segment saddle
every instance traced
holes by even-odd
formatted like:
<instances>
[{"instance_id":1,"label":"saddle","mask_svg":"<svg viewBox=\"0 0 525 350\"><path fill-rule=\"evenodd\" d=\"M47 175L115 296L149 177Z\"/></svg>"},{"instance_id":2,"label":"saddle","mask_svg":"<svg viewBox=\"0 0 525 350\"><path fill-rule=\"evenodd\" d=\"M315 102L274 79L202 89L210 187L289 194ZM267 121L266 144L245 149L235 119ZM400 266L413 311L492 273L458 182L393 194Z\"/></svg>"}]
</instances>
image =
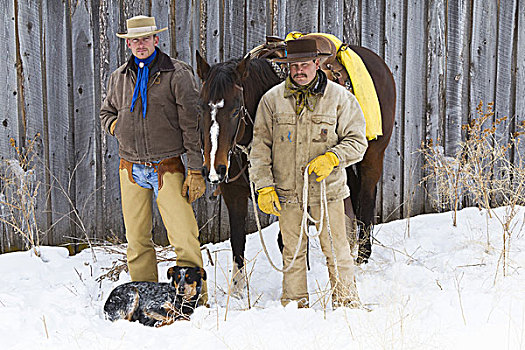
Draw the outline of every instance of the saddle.
<instances>
[{"instance_id":1,"label":"saddle","mask_svg":"<svg viewBox=\"0 0 525 350\"><path fill-rule=\"evenodd\" d=\"M327 76L327 78L343 86L351 92L353 92L350 78L344 66L337 58L338 49L330 39L324 36L317 34L307 34L305 36L316 41L318 50L323 53L328 53L331 55L321 61L321 68ZM266 40L265 44L260 45L251 50L250 53L252 57L270 59L284 57L286 44L284 39L274 36L266 36Z\"/></svg>"},{"instance_id":2,"label":"saddle","mask_svg":"<svg viewBox=\"0 0 525 350\"><path fill-rule=\"evenodd\" d=\"M300 32L291 32L283 39L277 37L271 36L266 37L266 43L258 46L248 53L253 57L270 59L284 57L286 50L286 41L302 38L312 39L316 41L317 47L320 52L331 54L326 58L321 60L321 69L326 75L328 79L344 87L356 97L363 111L364 116L366 120L366 135L368 140L373 140L382 135L382 126L381 111L378 96L371 76L360 56L356 53L346 44L332 34L316 33L304 34ZM287 74L287 66L278 64L272 61L272 66L276 74L283 79Z\"/></svg>"}]
</instances>

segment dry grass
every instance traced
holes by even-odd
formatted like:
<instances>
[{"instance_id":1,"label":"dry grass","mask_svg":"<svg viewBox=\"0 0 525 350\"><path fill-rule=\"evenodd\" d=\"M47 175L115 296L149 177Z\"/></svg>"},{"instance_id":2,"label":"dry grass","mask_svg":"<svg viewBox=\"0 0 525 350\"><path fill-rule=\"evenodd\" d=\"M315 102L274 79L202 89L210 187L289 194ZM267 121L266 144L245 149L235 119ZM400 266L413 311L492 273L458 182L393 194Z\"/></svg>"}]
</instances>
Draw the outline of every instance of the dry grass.
<instances>
[{"instance_id":1,"label":"dry grass","mask_svg":"<svg viewBox=\"0 0 525 350\"><path fill-rule=\"evenodd\" d=\"M22 237L27 249L32 249L37 256L39 255L38 248L42 232L38 225L36 217L36 209L38 192L40 187L35 170L35 147L40 135L38 134L33 138L27 140L27 147L22 147L18 146L13 138L10 139L10 143L16 154L16 159L5 159L0 166L0 180L1 184L0 191L0 221L4 224L11 230Z\"/></svg>"},{"instance_id":2,"label":"dry grass","mask_svg":"<svg viewBox=\"0 0 525 350\"><path fill-rule=\"evenodd\" d=\"M512 133L508 130L499 133L497 128L501 128L508 117L494 118L493 104L489 104L485 107L481 101L477 108L477 116L471 119L470 123L462 127L465 133L465 141L460 142L456 153L452 156L445 156L443 148L439 146L440 141L435 142L431 139L422 145L421 151L425 159L425 167L428 174L421 182L429 188L435 188L434 201L438 210L451 210L453 214L453 225L457 227L457 213L463 202L488 211L489 216L496 219L500 224L503 241L500 259L503 275L507 273L508 254L510 250L511 240L518 206L525 204L525 168L523 150L520 146L524 132L524 124L519 125L518 130ZM503 215L497 213L491 209L502 205L506 208ZM490 245L490 240L487 236L487 245Z\"/></svg>"}]
</instances>

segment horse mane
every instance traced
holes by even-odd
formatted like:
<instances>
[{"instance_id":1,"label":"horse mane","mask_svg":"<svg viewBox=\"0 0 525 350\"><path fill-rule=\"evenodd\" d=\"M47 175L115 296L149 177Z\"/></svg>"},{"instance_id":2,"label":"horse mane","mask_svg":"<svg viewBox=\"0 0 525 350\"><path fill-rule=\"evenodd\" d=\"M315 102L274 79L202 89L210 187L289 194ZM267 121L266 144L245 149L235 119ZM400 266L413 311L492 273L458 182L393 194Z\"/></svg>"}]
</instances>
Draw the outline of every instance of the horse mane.
<instances>
[{"instance_id":1,"label":"horse mane","mask_svg":"<svg viewBox=\"0 0 525 350\"><path fill-rule=\"evenodd\" d=\"M262 96L272 87L281 82L281 79L276 74L268 60L264 59L252 58L248 70L248 75L243 84L245 99L245 104L250 114L254 116L259 102Z\"/></svg>"},{"instance_id":2,"label":"horse mane","mask_svg":"<svg viewBox=\"0 0 525 350\"><path fill-rule=\"evenodd\" d=\"M250 114L254 115L259 101L263 94L280 81L268 61L264 59L253 58L249 61L247 76L242 84L244 90L245 104ZM241 80L236 68L242 58L235 58L212 66L201 91L201 100L215 102L230 96L225 94L233 94L235 84Z\"/></svg>"},{"instance_id":3,"label":"horse mane","mask_svg":"<svg viewBox=\"0 0 525 350\"><path fill-rule=\"evenodd\" d=\"M240 78L235 68L240 61L237 59L233 59L228 61L216 64L211 67L205 82L202 87L201 94L202 101L212 102L216 103L218 101L225 98L225 92L232 92L235 84Z\"/></svg>"}]
</instances>

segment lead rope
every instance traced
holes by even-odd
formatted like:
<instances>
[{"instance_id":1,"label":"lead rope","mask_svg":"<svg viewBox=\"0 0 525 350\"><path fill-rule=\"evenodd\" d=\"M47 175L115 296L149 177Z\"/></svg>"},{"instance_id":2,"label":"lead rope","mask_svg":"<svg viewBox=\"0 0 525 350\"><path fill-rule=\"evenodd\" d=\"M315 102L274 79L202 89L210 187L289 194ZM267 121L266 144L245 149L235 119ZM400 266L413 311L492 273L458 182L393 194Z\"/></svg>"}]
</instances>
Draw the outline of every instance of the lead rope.
<instances>
[{"instance_id":1,"label":"lead rope","mask_svg":"<svg viewBox=\"0 0 525 350\"><path fill-rule=\"evenodd\" d=\"M257 213L257 208L255 194L254 183L250 180L250 188L254 213L260 239L264 252L270 264L275 270L283 273L289 271L294 264L300 248L304 234L311 238L314 238L320 235L323 227L325 214L326 216L326 223L334 264L336 277L336 281L339 281L339 274L337 262L329 220L328 211L328 205L326 193L326 182L324 178L321 182L320 203L320 219L316 220L309 214L307 209L308 197L308 170L309 166L307 166L304 172L303 179L303 214L301 222L301 227L299 240L294 253L293 258L289 266L285 269L278 268L273 262L269 254L263 237L260 222ZM310 236L308 229L308 220L319 225L319 229L316 228L316 232Z\"/></svg>"}]
</instances>

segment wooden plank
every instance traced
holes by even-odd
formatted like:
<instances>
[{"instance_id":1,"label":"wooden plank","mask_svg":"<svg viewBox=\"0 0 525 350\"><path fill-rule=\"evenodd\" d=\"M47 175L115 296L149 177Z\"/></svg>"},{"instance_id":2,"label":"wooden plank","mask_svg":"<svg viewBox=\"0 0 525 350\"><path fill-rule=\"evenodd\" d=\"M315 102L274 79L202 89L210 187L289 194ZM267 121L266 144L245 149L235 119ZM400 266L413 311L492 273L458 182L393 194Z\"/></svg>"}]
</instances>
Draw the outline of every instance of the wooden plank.
<instances>
[{"instance_id":1,"label":"wooden plank","mask_svg":"<svg viewBox=\"0 0 525 350\"><path fill-rule=\"evenodd\" d=\"M525 126L525 68L525 8L522 6L517 6L517 22L518 24L516 29L517 39L516 43L515 64L516 85L515 94L515 112L516 118L514 131L524 131L523 126ZM525 141L521 142L517 151L515 152L514 157L516 163L520 157L525 157ZM523 136L521 136L522 140L523 141Z\"/></svg>"},{"instance_id":2,"label":"wooden plank","mask_svg":"<svg viewBox=\"0 0 525 350\"><path fill-rule=\"evenodd\" d=\"M267 0L247 0L246 29L246 46L245 53L258 45L265 43L265 38L267 34L266 30L267 14Z\"/></svg>"},{"instance_id":3,"label":"wooden plank","mask_svg":"<svg viewBox=\"0 0 525 350\"><path fill-rule=\"evenodd\" d=\"M403 151L403 136L402 132L405 118L404 114L405 94L405 58L406 48L404 44L406 39L405 14L404 4L400 2L387 0L385 16L386 20L385 29L385 60L391 69L396 83L397 104L396 107L396 119L390 143L385 153L383 176L382 195L382 222L393 220L401 217L401 207L403 191L403 161L402 157Z\"/></svg>"},{"instance_id":4,"label":"wooden plank","mask_svg":"<svg viewBox=\"0 0 525 350\"><path fill-rule=\"evenodd\" d=\"M370 49L380 56L384 58L384 43L385 31L384 0L361 0L361 36L361 45ZM383 206L382 207L383 199L383 180L382 177L377 185L376 208L376 220L380 220L382 218ZM400 116L396 114L396 120ZM395 101L397 105L401 102Z\"/></svg>"},{"instance_id":5,"label":"wooden plank","mask_svg":"<svg viewBox=\"0 0 525 350\"><path fill-rule=\"evenodd\" d=\"M126 31L126 20L132 17L140 15L149 15L149 0L122 0L124 1L119 1L121 6L120 15L121 31ZM131 56L131 52L126 46L124 41L121 41L120 44L121 53L126 60Z\"/></svg>"},{"instance_id":6,"label":"wooden plank","mask_svg":"<svg viewBox=\"0 0 525 350\"><path fill-rule=\"evenodd\" d=\"M418 184L423 175L422 171L423 161L422 156L418 151L425 134L425 127L423 117L425 113L426 74L425 69L427 65L427 57L423 54L427 48L427 43L420 39L419 35L426 32L427 24L426 7L424 2L417 0L408 0L407 5L406 63L405 75L410 79L405 85L405 115L403 129L402 155L403 164L402 168L403 174L403 217L409 217L422 212L424 204L424 192ZM445 54L445 47L440 47L439 55L443 61ZM441 32L444 33L444 27L440 27Z\"/></svg>"},{"instance_id":7,"label":"wooden plank","mask_svg":"<svg viewBox=\"0 0 525 350\"><path fill-rule=\"evenodd\" d=\"M195 0L192 9L192 13L191 40L190 45L191 59L186 62L193 67L196 67L196 49L205 49L206 41L206 35L205 31L201 32L201 28L205 23L204 18L205 16L206 0Z\"/></svg>"},{"instance_id":8,"label":"wooden plank","mask_svg":"<svg viewBox=\"0 0 525 350\"><path fill-rule=\"evenodd\" d=\"M192 24L192 2L184 0L177 0L173 2L176 4L175 9L175 18L176 28L175 32L176 40L176 58L186 62L191 62L192 52L191 38Z\"/></svg>"},{"instance_id":9,"label":"wooden plank","mask_svg":"<svg viewBox=\"0 0 525 350\"><path fill-rule=\"evenodd\" d=\"M472 32L470 52L471 57L470 70L470 109L470 120L473 118L480 118L476 109L481 101L483 104L483 113L487 112L488 104L495 102L496 66L497 42L497 2L473 1L472 16ZM465 202L468 206L480 203L472 196L468 196ZM488 120L484 127L491 127L492 120Z\"/></svg>"},{"instance_id":10,"label":"wooden plank","mask_svg":"<svg viewBox=\"0 0 525 350\"><path fill-rule=\"evenodd\" d=\"M125 242L125 236L122 213L119 177L118 167L119 167L118 144L115 138L102 131L100 132L101 154L101 163L97 173L100 173L101 196L100 200L103 216L101 232L99 232L99 236L104 237L116 236L120 241ZM99 34L100 42L98 46L100 49L100 89L101 101L106 97L107 89L107 84L110 74L119 66L123 63L124 57L120 48L125 42L125 40L118 38L115 33L126 30L122 27L119 21L120 8L116 2L108 0L100 0L99 8L100 32ZM97 123L100 123L98 116L99 110L95 117Z\"/></svg>"},{"instance_id":11,"label":"wooden plank","mask_svg":"<svg viewBox=\"0 0 525 350\"><path fill-rule=\"evenodd\" d=\"M246 52L245 31L245 0L224 0L224 7L224 59L225 61L232 58L238 58L243 57Z\"/></svg>"},{"instance_id":12,"label":"wooden plank","mask_svg":"<svg viewBox=\"0 0 525 350\"><path fill-rule=\"evenodd\" d=\"M9 138L18 139L18 93L16 69L15 17L13 1L5 4L2 20L3 26L0 27L0 32L3 39L0 44L0 51L4 53L5 63L8 69L4 69L0 70L0 83L4 88L4 92L0 97L3 113L0 128L0 153L1 159L11 159L15 156L15 151L10 145Z\"/></svg>"},{"instance_id":13,"label":"wooden plank","mask_svg":"<svg viewBox=\"0 0 525 350\"><path fill-rule=\"evenodd\" d=\"M361 36L361 45L370 49L384 58L384 46L385 24L385 17L383 12L385 0L361 0L362 5L361 9L362 13Z\"/></svg>"},{"instance_id":14,"label":"wooden plank","mask_svg":"<svg viewBox=\"0 0 525 350\"><path fill-rule=\"evenodd\" d=\"M493 87L495 91L495 119L506 117L508 118L501 122L496 128L495 136L500 145L507 144L510 140L513 129L514 105L515 101L513 92L515 88L516 81L514 80L515 74L513 70L513 52L515 52L515 43L514 36L516 21L516 12L517 0L509 0L504 2L499 2L498 33L497 37L496 72L496 83ZM495 169L495 176L501 177L500 173L501 169ZM511 156L509 153L509 161Z\"/></svg>"},{"instance_id":15,"label":"wooden plank","mask_svg":"<svg viewBox=\"0 0 525 350\"><path fill-rule=\"evenodd\" d=\"M269 28L268 32L272 34L273 36L277 36L283 38L287 35L286 28L286 2L278 0L270 0L269 7L269 11L270 13L268 18L272 21L268 24L270 28Z\"/></svg>"},{"instance_id":16,"label":"wooden plank","mask_svg":"<svg viewBox=\"0 0 525 350\"><path fill-rule=\"evenodd\" d=\"M426 77L427 81L425 118L425 136L423 140L427 142L431 141L433 145L441 147L444 140L445 91L446 85L445 79L446 57L446 17L445 0L440 0L428 4L428 11L427 53ZM423 202L424 208L430 212L435 208L439 193L433 181L426 184L426 195ZM424 176L430 175L431 169L425 169ZM449 43L457 39L451 38Z\"/></svg>"},{"instance_id":17,"label":"wooden plank","mask_svg":"<svg viewBox=\"0 0 525 350\"><path fill-rule=\"evenodd\" d=\"M470 86L470 111L471 117L477 117L476 109L480 101L484 102L484 106L495 101L494 85L496 82L496 56L497 52L496 48L497 28L497 7L497 3L490 1L476 0L473 2L472 15L472 29L471 48L470 53L471 57Z\"/></svg>"},{"instance_id":18,"label":"wooden plank","mask_svg":"<svg viewBox=\"0 0 525 350\"><path fill-rule=\"evenodd\" d=\"M222 24L222 6L220 2L206 0L201 1L201 30L200 37L202 41L198 47L200 52L211 65L221 62L222 50L222 32L221 28ZM208 182L205 194L192 205L195 213L199 228L199 238L201 243L216 242L220 240L220 216L219 214L221 206L220 199L211 199L214 188ZM200 87L201 81L195 73L195 79ZM202 46L204 44L204 51Z\"/></svg>"},{"instance_id":19,"label":"wooden plank","mask_svg":"<svg viewBox=\"0 0 525 350\"><path fill-rule=\"evenodd\" d=\"M22 64L22 76L19 82L23 87L23 91L19 91L19 136L17 146L25 146L27 142L38 134L35 150L37 159L44 159L46 146L41 139L44 132L44 122L46 99L41 97L47 95L43 87L42 46L41 38L42 34L41 18L42 12L41 3L27 0L22 0L15 3L18 8L18 27L19 53ZM49 216L46 210L46 193L49 187L45 177L45 168L40 161L36 160L35 168L36 174L36 182L40 184L37 199L36 210L38 227L43 230L50 226ZM52 235L46 235L40 243L46 244L54 244Z\"/></svg>"},{"instance_id":20,"label":"wooden plank","mask_svg":"<svg viewBox=\"0 0 525 350\"><path fill-rule=\"evenodd\" d=\"M319 2L316 0L305 0L301 1L286 1L286 32L297 31L307 33L319 31L318 15L319 11Z\"/></svg>"},{"instance_id":21,"label":"wooden plank","mask_svg":"<svg viewBox=\"0 0 525 350\"><path fill-rule=\"evenodd\" d=\"M0 170L4 173L4 160L15 158L15 150L10 144L10 138L14 139L18 142L19 135L18 134L19 122L18 117L19 113L18 108L18 93L16 63L17 58L16 51L15 20L15 10L13 1L9 1L4 4L4 10L2 15L2 21L3 25L0 29L1 36L3 39L0 44L0 49L4 54L7 69L0 70L0 84L5 87L5 92L0 98L0 102L3 107L3 113L0 126L0 156L2 164L0 164ZM6 224L0 224L0 253L23 248L23 243L19 235L15 233ZM3 204L0 208L0 215L5 218L7 214L7 209Z\"/></svg>"},{"instance_id":22,"label":"wooden plank","mask_svg":"<svg viewBox=\"0 0 525 350\"><path fill-rule=\"evenodd\" d=\"M170 24L171 8L169 0L151 0L151 16L155 17L157 28L163 28L168 27L168 31L163 32L159 34L159 48L165 53L169 55L171 52L171 42L169 39L172 33L171 32L172 29L169 24Z\"/></svg>"},{"instance_id":23,"label":"wooden plank","mask_svg":"<svg viewBox=\"0 0 525 350\"><path fill-rule=\"evenodd\" d=\"M222 2L211 0L207 0L206 16L207 20L206 25L206 59L211 66L222 61L223 54L222 49L222 39L223 41L222 32L222 10L221 6Z\"/></svg>"},{"instance_id":24,"label":"wooden plank","mask_svg":"<svg viewBox=\"0 0 525 350\"><path fill-rule=\"evenodd\" d=\"M318 31L325 33L330 33L343 40L343 22L344 4L344 0L329 0L325 1L319 1L319 18Z\"/></svg>"},{"instance_id":25,"label":"wooden plank","mask_svg":"<svg viewBox=\"0 0 525 350\"><path fill-rule=\"evenodd\" d=\"M94 237L103 239L106 237L105 228L103 224L103 203L102 167L102 160L103 156L102 149L102 141L101 136L102 130L98 116L102 102L101 91L101 73L100 56L101 52L100 45L96 45L97 42L100 42L101 24L100 18L102 9L100 5L100 0L91 0L91 20L93 32L93 79L94 99L93 114L92 119L94 131L93 139L94 149L93 180L95 192L94 193L94 212L93 225L95 229Z\"/></svg>"},{"instance_id":26,"label":"wooden plank","mask_svg":"<svg viewBox=\"0 0 525 350\"><path fill-rule=\"evenodd\" d=\"M347 0L343 2L343 35L342 40L348 44L357 45L361 45L361 31L362 25L361 16L362 10L359 0Z\"/></svg>"},{"instance_id":27,"label":"wooden plank","mask_svg":"<svg viewBox=\"0 0 525 350\"><path fill-rule=\"evenodd\" d=\"M95 102L95 86L93 30L90 25L92 21L92 1L89 0L72 4L71 12L72 30L72 58L74 121L74 148L75 152L74 159L74 178L76 183L75 204L82 221L77 229L77 236L84 238L84 234L92 237L96 237L96 191L98 191L96 180L96 145L95 140L98 136L95 132L95 124L100 122L94 118L98 113Z\"/></svg>"},{"instance_id":28,"label":"wooden plank","mask_svg":"<svg viewBox=\"0 0 525 350\"><path fill-rule=\"evenodd\" d=\"M447 1L447 29L445 41L447 45L446 76L446 114L443 123L443 136L442 145L446 156L454 157L458 151L459 143L464 139L463 135L462 126L468 122L470 111L470 92L469 88L470 84L470 75L469 71L470 59L470 44L472 27L471 14L471 1L465 0L454 2ZM425 209L429 212L429 207ZM463 199L460 204L462 205Z\"/></svg>"},{"instance_id":29,"label":"wooden plank","mask_svg":"<svg viewBox=\"0 0 525 350\"><path fill-rule=\"evenodd\" d=\"M47 102L45 112L43 140L46 145L45 167L48 172L49 193L47 206L53 227L52 231L48 234L53 237L55 244L64 242L63 236L75 236L75 228L70 219L69 213L72 209L69 200L70 194L68 190L69 186L71 166L70 160L73 150L71 142L72 134L70 127L70 103L69 99L70 83L74 79L69 75L68 64L70 52L68 49L68 31L66 21L66 7L64 3L49 2L44 6L43 37L44 48L43 53L43 69L42 73L45 77ZM56 45L57 41L65 45Z\"/></svg>"}]
</instances>

